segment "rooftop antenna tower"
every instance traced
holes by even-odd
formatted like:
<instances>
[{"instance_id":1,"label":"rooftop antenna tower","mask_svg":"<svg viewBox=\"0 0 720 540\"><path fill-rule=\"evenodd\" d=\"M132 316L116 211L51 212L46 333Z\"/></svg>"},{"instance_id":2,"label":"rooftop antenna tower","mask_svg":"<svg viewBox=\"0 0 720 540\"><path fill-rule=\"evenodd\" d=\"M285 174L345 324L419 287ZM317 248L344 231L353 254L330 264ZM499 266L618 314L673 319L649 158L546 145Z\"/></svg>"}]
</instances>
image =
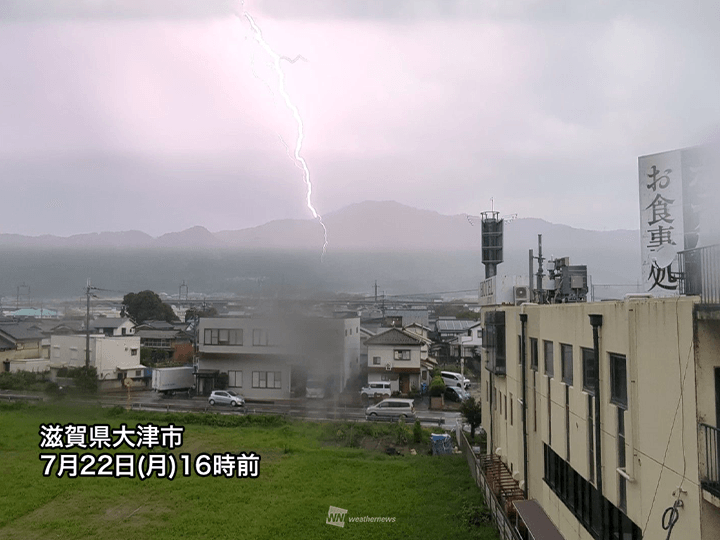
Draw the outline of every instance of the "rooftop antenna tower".
<instances>
[{"instance_id":1,"label":"rooftop antenna tower","mask_svg":"<svg viewBox=\"0 0 720 540\"><path fill-rule=\"evenodd\" d=\"M491 211L482 212L480 217L476 216L466 215L469 223L474 226L479 219L481 223L482 243L482 261L485 266L485 279L495 276L497 272L497 265L503 262L503 238L504 224L511 222L518 218L517 214L511 214L500 217L500 213L494 210L494 198L491 198Z\"/></svg>"},{"instance_id":2,"label":"rooftop antenna tower","mask_svg":"<svg viewBox=\"0 0 720 540\"><path fill-rule=\"evenodd\" d=\"M494 199L491 198L491 211L481 212L482 252L482 262L485 266L485 278L487 279L497 274L497 265L503 262L503 238L504 220L499 216L499 212L494 210Z\"/></svg>"}]
</instances>

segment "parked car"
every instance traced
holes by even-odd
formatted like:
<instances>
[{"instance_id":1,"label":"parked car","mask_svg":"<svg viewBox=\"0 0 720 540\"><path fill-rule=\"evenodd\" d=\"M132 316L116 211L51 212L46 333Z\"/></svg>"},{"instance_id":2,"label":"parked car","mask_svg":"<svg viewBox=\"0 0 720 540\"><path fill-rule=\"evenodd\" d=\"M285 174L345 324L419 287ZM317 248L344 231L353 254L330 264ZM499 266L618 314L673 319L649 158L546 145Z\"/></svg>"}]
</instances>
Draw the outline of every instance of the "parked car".
<instances>
[{"instance_id":1,"label":"parked car","mask_svg":"<svg viewBox=\"0 0 720 540\"><path fill-rule=\"evenodd\" d=\"M312 399L324 399L326 396L326 391L325 389L326 385L324 381L317 379L308 379L306 385L306 392L305 397Z\"/></svg>"},{"instance_id":2,"label":"parked car","mask_svg":"<svg viewBox=\"0 0 720 540\"><path fill-rule=\"evenodd\" d=\"M459 387L453 386L447 386L445 393L445 399L452 401L460 402L464 401L470 397L469 393L465 390Z\"/></svg>"},{"instance_id":3,"label":"parked car","mask_svg":"<svg viewBox=\"0 0 720 540\"><path fill-rule=\"evenodd\" d=\"M367 386L361 389L361 396L364 400L377 394L390 396L392 394L390 382L370 382Z\"/></svg>"},{"instance_id":4,"label":"parked car","mask_svg":"<svg viewBox=\"0 0 720 540\"><path fill-rule=\"evenodd\" d=\"M415 421L415 416L414 401L411 399L393 398L389 398L367 408L366 411L366 419L371 420L380 420L378 419L392 420Z\"/></svg>"},{"instance_id":5,"label":"parked car","mask_svg":"<svg viewBox=\"0 0 720 540\"><path fill-rule=\"evenodd\" d=\"M441 376L447 387L460 387L466 390L470 387L470 380L465 377L459 373L446 371L441 371Z\"/></svg>"},{"instance_id":6,"label":"parked car","mask_svg":"<svg viewBox=\"0 0 720 540\"><path fill-rule=\"evenodd\" d=\"M234 407L242 407L245 405L245 401L243 397L230 390L216 390L211 393L208 399L209 404L213 406L216 404L230 405Z\"/></svg>"}]
</instances>

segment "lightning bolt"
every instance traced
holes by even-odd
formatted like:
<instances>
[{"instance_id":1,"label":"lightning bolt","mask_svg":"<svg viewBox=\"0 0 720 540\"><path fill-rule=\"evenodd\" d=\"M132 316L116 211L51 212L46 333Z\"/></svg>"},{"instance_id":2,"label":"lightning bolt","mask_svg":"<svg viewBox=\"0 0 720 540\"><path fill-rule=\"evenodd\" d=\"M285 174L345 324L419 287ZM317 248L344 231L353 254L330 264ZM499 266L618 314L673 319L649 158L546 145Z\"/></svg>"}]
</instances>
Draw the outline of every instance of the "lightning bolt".
<instances>
[{"instance_id":1,"label":"lightning bolt","mask_svg":"<svg viewBox=\"0 0 720 540\"><path fill-rule=\"evenodd\" d=\"M282 59L294 64L298 59L307 60L301 55L297 55L293 60L286 56L278 55L263 38L261 30L251 15L243 8L242 15L249 23L256 41L267 53L273 60L272 64L278 78L278 90L297 125L297 138L292 158L303 171L303 177L306 187L306 204L312 215L322 226L324 238L321 260L325 257L328 244L328 238L327 229L320 214L316 210L312 202L312 194L313 186L310 176L310 172L306 162L301 153L304 136L304 128L302 119L298 110L290 98L285 87L285 75L280 64ZM281 142L288 148L281 136ZM240 14L235 16L241 18Z\"/></svg>"},{"instance_id":2,"label":"lightning bolt","mask_svg":"<svg viewBox=\"0 0 720 540\"><path fill-rule=\"evenodd\" d=\"M308 61L305 57L299 54L295 57L291 59L290 57L286 56L280 56L280 60L285 60L290 63L293 64L299 60L302 60L306 62Z\"/></svg>"}]
</instances>

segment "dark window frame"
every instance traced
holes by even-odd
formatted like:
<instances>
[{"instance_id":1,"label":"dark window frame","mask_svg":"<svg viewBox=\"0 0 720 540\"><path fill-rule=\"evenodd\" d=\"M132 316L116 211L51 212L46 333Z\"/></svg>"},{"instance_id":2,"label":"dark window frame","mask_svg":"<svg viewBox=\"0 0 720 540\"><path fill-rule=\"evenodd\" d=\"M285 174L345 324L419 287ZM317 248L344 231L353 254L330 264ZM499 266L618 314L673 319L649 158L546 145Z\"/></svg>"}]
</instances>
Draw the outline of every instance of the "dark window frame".
<instances>
[{"instance_id":1,"label":"dark window frame","mask_svg":"<svg viewBox=\"0 0 720 540\"><path fill-rule=\"evenodd\" d=\"M594 396L597 380L594 349L585 347L581 347L581 353L583 372L582 390Z\"/></svg>"},{"instance_id":2,"label":"dark window frame","mask_svg":"<svg viewBox=\"0 0 720 540\"><path fill-rule=\"evenodd\" d=\"M543 340L544 350L544 369L545 375L550 378L554 378L554 342L546 340Z\"/></svg>"},{"instance_id":3,"label":"dark window frame","mask_svg":"<svg viewBox=\"0 0 720 540\"><path fill-rule=\"evenodd\" d=\"M610 388L611 392L610 401L613 404L626 410L628 409L628 396L627 373L627 360L625 355L613 353L609 353L610 371ZM622 376L622 381L617 380L618 376ZM622 369L619 368L622 361Z\"/></svg>"},{"instance_id":4,"label":"dark window frame","mask_svg":"<svg viewBox=\"0 0 720 540\"><path fill-rule=\"evenodd\" d=\"M563 383L569 386L573 386L573 382L574 368L573 364L574 360L573 355L573 346L570 344L560 343L561 359L561 378Z\"/></svg>"}]
</instances>

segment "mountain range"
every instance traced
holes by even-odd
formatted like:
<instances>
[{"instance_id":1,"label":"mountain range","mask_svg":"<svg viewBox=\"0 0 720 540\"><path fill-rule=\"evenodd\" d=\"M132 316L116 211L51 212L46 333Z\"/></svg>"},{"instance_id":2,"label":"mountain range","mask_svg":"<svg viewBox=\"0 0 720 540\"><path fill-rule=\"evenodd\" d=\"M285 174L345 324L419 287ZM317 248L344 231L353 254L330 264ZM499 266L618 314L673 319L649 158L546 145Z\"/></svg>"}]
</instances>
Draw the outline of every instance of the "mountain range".
<instances>
[{"instance_id":1,"label":"mountain range","mask_svg":"<svg viewBox=\"0 0 720 540\"><path fill-rule=\"evenodd\" d=\"M325 216L323 221L328 228L329 250L393 251L398 250L424 251L477 249L480 245L480 229L478 220L470 221L465 214L448 216L434 211L417 209L392 201L367 201L351 205ZM214 233L199 225L179 232L172 232L156 237L137 230L80 234L64 237L51 235L27 236L16 234L0 234L0 246L28 247L73 248L233 248L314 250L322 247L323 239L322 227L317 221L310 219L274 220L260 226L238 230L225 230ZM639 230L590 231L552 223L537 218L519 218L505 225L506 250L522 246L528 249L537 245L537 233L554 239L554 243L568 248L590 244L602 249L620 246L636 246L639 254Z\"/></svg>"},{"instance_id":2,"label":"mountain range","mask_svg":"<svg viewBox=\"0 0 720 540\"><path fill-rule=\"evenodd\" d=\"M284 290L366 291L376 279L392 293L475 289L484 275L480 258L481 232L476 219L473 227L466 215L443 215L433 211L413 208L393 201L365 201L323 216L328 232L328 249L322 265L319 260L323 244L322 226L315 220L278 220L248 229L211 232L201 225L155 238L141 231L107 232L60 237L48 235L34 237L0 233L0 247L6 254L0 261L0 295L13 296L18 284L31 279L37 292L56 297L81 289L77 276L90 277L112 289L177 291L178 282L187 280L193 290L204 294L235 292L258 286L259 281ZM531 218L520 218L504 224L504 263L498 267L498 274L528 275L528 250L532 248L537 256L538 234L542 234L543 258L570 256L572 264L586 264L595 284L635 284L640 279L640 236L638 230L590 231Z\"/></svg>"}]
</instances>

